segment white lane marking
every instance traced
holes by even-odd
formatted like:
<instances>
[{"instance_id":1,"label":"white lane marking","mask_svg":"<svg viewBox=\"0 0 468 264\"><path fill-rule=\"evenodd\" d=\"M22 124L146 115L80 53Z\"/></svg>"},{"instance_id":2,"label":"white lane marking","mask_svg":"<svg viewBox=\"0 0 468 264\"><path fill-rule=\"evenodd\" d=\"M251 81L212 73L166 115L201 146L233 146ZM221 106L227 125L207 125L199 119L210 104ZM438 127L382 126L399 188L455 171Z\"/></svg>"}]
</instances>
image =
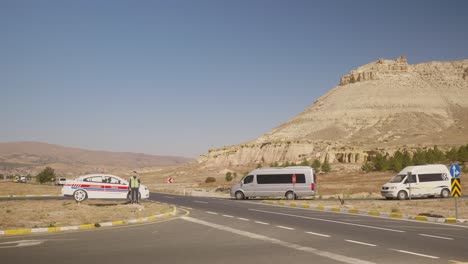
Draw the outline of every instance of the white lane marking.
<instances>
[{"instance_id":1,"label":"white lane marking","mask_svg":"<svg viewBox=\"0 0 468 264\"><path fill-rule=\"evenodd\" d=\"M374 247L376 247L376 246L375 244L371 244L357 241L351 240L344 240L351 243L353 243L363 245Z\"/></svg>"},{"instance_id":2,"label":"white lane marking","mask_svg":"<svg viewBox=\"0 0 468 264\"><path fill-rule=\"evenodd\" d=\"M202 201L201 201L195 200L197 201L193 201L197 203L208 204L208 202Z\"/></svg>"},{"instance_id":3,"label":"white lane marking","mask_svg":"<svg viewBox=\"0 0 468 264\"><path fill-rule=\"evenodd\" d=\"M209 214L217 215L219 213L208 211L205 212Z\"/></svg>"},{"instance_id":4,"label":"white lane marking","mask_svg":"<svg viewBox=\"0 0 468 264\"><path fill-rule=\"evenodd\" d=\"M463 263L460 261L452 260L448 260L449 262L456 263Z\"/></svg>"},{"instance_id":5,"label":"white lane marking","mask_svg":"<svg viewBox=\"0 0 468 264\"><path fill-rule=\"evenodd\" d=\"M330 237L330 235L327 235L318 233L310 232L305 232L308 234L319 236L326 237Z\"/></svg>"},{"instance_id":6,"label":"white lane marking","mask_svg":"<svg viewBox=\"0 0 468 264\"><path fill-rule=\"evenodd\" d=\"M249 221L249 219L243 218L236 218L243 221Z\"/></svg>"},{"instance_id":7,"label":"white lane marking","mask_svg":"<svg viewBox=\"0 0 468 264\"><path fill-rule=\"evenodd\" d=\"M46 241L44 240L20 240L18 241L13 241L0 243L0 249L9 248L23 247L39 245Z\"/></svg>"},{"instance_id":8,"label":"white lane marking","mask_svg":"<svg viewBox=\"0 0 468 264\"><path fill-rule=\"evenodd\" d=\"M396 218L390 218L383 216L376 216L364 214L356 214L357 218L358 217L379 218L387 222L393 222L393 223L397 221L404 222L417 223L421 225L436 225L443 226L448 230L468 229L468 225L460 225L454 226L453 224L441 223L425 221L419 221L410 219ZM350 214L348 213L331 211L327 211L316 209L312 207L311 208L293 207L288 207L288 209L294 210L313 211L326 213L343 214ZM253 205L257 205L267 207L279 207L284 209L285 207L280 205L264 204L260 202L247 201L243 200L239 200L238 203L248 203ZM425 228L421 227L411 226L411 228ZM404 227L409 227L407 226L401 226Z\"/></svg>"},{"instance_id":9,"label":"white lane marking","mask_svg":"<svg viewBox=\"0 0 468 264\"><path fill-rule=\"evenodd\" d=\"M255 239L285 247L314 254L337 261L345 263L354 264L374 264L376 263L364 260L350 257L316 249L315 248L307 247L273 238L249 232L228 227L213 223L208 222L190 217L186 216L180 217L180 219L214 228L232 233L253 239Z\"/></svg>"},{"instance_id":10,"label":"white lane marking","mask_svg":"<svg viewBox=\"0 0 468 264\"><path fill-rule=\"evenodd\" d=\"M373 226L364 225L351 223L338 221L324 219L309 217L297 215L288 214L275 212L261 210L253 209L249 209L249 210L261 212L266 213L281 215L290 216L300 218L309 219L319 221L335 223L340 224L355 226L366 228L368 228L381 230L403 233L407 231L384 228Z\"/></svg>"},{"instance_id":11,"label":"white lane marking","mask_svg":"<svg viewBox=\"0 0 468 264\"><path fill-rule=\"evenodd\" d=\"M255 223L265 225L269 225L269 223L259 221L255 221Z\"/></svg>"},{"instance_id":12,"label":"white lane marking","mask_svg":"<svg viewBox=\"0 0 468 264\"><path fill-rule=\"evenodd\" d=\"M222 216L230 218L233 218L235 216L227 215L222 215Z\"/></svg>"},{"instance_id":13,"label":"white lane marking","mask_svg":"<svg viewBox=\"0 0 468 264\"><path fill-rule=\"evenodd\" d=\"M296 229L288 227L282 226L276 226L279 228L290 230L294 230Z\"/></svg>"},{"instance_id":14,"label":"white lane marking","mask_svg":"<svg viewBox=\"0 0 468 264\"><path fill-rule=\"evenodd\" d=\"M439 257L427 255L413 252L403 250L391 249L389 250L391 250L403 253L419 256L429 258L435 259L439 259Z\"/></svg>"},{"instance_id":15,"label":"white lane marking","mask_svg":"<svg viewBox=\"0 0 468 264\"><path fill-rule=\"evenodd\" d=\"M431 235L425 234L420 234L418 235L427 237L436 238L448 240L454 240L453 238L438 236Z\"/></svg>"},{"instance_id":16,"label":"white lane marking","mask_svg":"<svg viewBox=\"0 0 468 264\"><path fill-rule=\"evenodd\" d=\"M174 197L164 196L164 198L170 199L174 199Z\"/></svg>"},{"instance_id":17,"label":"white lane marking","mask_svg":"<svg viewBox=\"0 0 468 264\"><path fill-rule=\"evenodd\" d=\"M190 207L186 207L182 206L180 208L191 210L192 210L194 209Z\"/></svg>"}]
</instances>

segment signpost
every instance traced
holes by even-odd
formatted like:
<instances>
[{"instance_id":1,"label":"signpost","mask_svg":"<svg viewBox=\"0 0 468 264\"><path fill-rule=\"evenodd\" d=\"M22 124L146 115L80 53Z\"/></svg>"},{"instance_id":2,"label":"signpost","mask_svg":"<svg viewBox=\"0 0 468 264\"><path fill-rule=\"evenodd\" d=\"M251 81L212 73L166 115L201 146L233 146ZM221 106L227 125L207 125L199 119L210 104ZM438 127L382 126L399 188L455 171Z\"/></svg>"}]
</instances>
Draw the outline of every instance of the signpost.
<instances>
[{"instance_id":1,"label":"signpost","mask_svg":"<svg viewBox=\"0 0 468 264\"><path fill-rule=\"evenodd\" d=\"M172 182L173 184L173 179L174 178L171 177L167 178L167 183L171 184Z\"/></svg>"},{"instance_id":2,"label":"signpost","mask_svg":"<svg viewBox=\"0 0 468 264\"><path fill-rule=\"evenodd\" d=\"M450 167L450 173L452 177L451 182L451 196L454 197L455 201L455 218L458 219L458 197L462 196L461 187L461 179L459 178L461 174L461 169L459 165L455 163L453 163Z\"/></svg>"},{"instance_id":3,"label":"signpost","mask_svg":"<svg viewBox=\"0 0 468 264\"><path fill-rule=\"evenodd\" d=\"M411 172L407 172L407 178L409 186L409 200L411 200L411 188L412 174Z\"/></svg>"}]
</instances>

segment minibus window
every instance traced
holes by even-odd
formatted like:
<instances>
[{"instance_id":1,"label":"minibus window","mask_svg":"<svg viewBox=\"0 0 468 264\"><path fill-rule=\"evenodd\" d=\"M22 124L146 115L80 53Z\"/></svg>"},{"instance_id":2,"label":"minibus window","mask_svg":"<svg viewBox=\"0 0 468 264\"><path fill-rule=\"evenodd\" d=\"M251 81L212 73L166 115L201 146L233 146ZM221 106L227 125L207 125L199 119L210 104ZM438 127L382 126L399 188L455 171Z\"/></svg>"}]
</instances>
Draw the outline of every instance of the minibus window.
<instances>
[{"instance_id":1,"label":"minibus window","mask_svg":"<svg viewBox=\"0 0 468 264\"><path fill-rule=\"evenodd\" d=\"M248 184L253 182L253 175L250 175L246 177L245 178L243 182L244 184Z\"/></svg>"},{"instance_id":2,"label":"minibus window","mask_svg":"<svg viewBox=\"0 0 468 264\"><path fill-rule=\"evenodd\" d=\"M410 182L412 183L416 183L416 176L415 174L411 174L409 178L409 182L408 180L407 178L404 183L404 184L408 184Z\"/></svg>"},{"instance_id":3,"label":"minibus window","mask_svg":"<svg viewBox=\"0 0 468 264\"><path fill-rule=\"evenodd\" d=\"M399 183L403 181L403 179L407 176L405 175L401 174L403 175L397 175L392 178L389 182L392 183Z\"/></svg>"}]
</instances>

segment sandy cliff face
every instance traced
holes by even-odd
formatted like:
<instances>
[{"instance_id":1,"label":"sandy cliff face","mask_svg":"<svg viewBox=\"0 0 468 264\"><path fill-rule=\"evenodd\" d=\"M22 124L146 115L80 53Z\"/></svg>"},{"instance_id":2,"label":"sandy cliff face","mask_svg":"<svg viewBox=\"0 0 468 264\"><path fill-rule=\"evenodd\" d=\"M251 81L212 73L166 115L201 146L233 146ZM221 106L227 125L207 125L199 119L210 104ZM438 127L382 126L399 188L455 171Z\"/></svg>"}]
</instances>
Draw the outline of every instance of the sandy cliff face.
<instances>
[{"instance_id":1,"label":"sandy cliff face","mask_svg":"<svg viewBox=\"0 0 468 264\"><path fill-rule=\"evenodd\" d=\"M292 119L255 140L246 144L212 150L198 160L209 165L231 166L241 164L264 163L320 159L328 158L330 162L360 163L366 160L369 151L383 149L390 152L400 148L407 148L438 145L443 146L466 144L468 140L468 60L444 62L433 62L411 65L407 63L405 56L392 60L381 59L360 67L341 78L340 84L321 97L303 112Z\"/></svg>"}]
</instances>

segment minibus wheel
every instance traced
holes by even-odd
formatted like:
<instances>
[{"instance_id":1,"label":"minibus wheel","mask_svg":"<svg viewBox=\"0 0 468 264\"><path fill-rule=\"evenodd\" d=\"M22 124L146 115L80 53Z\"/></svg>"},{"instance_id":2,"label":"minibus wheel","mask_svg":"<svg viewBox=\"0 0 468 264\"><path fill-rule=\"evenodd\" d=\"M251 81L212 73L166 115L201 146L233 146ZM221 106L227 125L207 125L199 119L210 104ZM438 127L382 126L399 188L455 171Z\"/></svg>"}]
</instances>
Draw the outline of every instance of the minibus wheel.
<instances>
[{"instance_id":1,"label":"minibus wheel","mask_svg":"<svg viewBox=\"0 0 468 264\"><path fill-rule=\"evenodd\" d=\"M245 198L244 194L240 191L239 191L235 193L235 196L237 200L241 200L245 199Z\"/></svg>"},{"instance_id":2,"label":"minibus wheel","mask_svg":"<svg viewBox=\"0 0 468 264\"><path fill-rule=\"evenodd\" d=\"M404 191L400 191L397 196L399 200L406 200L408 198L408 194Z\"/></svg>"},{"instance_id":3,"label":"minibus wheel","mask_svg":"<svg viewBox=\"0 0 468 264\"><path fill-rule=\"evenodd\" d=\"M447 198L451 195L450 194L449 190L445 188L446 189L442 189L441 193L441 197L443 198Z\"/></svg>"},{"instance_id":4,"label":"minibus wheel","mask_svg":"<svg viewBox=\"0 0 468 264\"><path fill-rule=\"evenodd\" d=\"M287 195L285 195L287 200L295 200L296 198L296 194L295 196L294 192L290 191L285 194Z\"/></svg>"}]
</instances>

